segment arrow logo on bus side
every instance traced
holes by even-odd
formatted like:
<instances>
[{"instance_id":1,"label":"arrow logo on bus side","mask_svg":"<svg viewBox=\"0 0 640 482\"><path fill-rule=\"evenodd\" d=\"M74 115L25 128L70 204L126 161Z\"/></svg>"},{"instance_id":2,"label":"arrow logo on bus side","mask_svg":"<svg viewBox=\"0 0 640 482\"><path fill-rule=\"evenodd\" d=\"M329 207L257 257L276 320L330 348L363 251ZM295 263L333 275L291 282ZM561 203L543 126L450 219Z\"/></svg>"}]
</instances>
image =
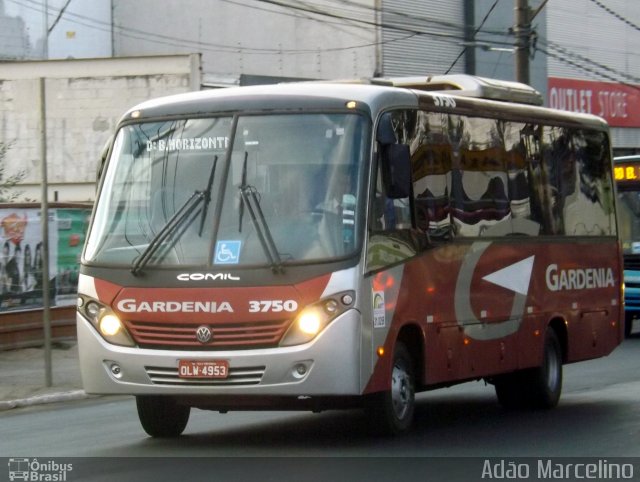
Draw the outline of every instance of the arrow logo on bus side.
<instances>
[{"instance_id":1,"label":"arrow logo on bus side","mask_svg":"<svg viewBox=\"0 0 640 482\"><path fill-rule=\"evenodd\" d=\"M533 268L535 255L530 257L483 277L482 279L494 284L523 295L527 295Z\"/></svg>"},{"instance_id":2,"label":"arrow logo on bus side","mask_svg":"<svg viewBox=\"0 0 640 482\"><path fill-rule=\"evenodd\" d=\"M478 340L492 340L502 338L517 332L522 321L525 309L527 297L535 255L515 263L483 277L482 279L515 292L510 316L505 320L485 323L477 318L471 305L471 284L474 272L481 257L491 244L491 241L479 241L472 244L461 265L456 284L455 299L454 303L457 323L461 326L466 336Z\"/></svg>"}]
</instances>

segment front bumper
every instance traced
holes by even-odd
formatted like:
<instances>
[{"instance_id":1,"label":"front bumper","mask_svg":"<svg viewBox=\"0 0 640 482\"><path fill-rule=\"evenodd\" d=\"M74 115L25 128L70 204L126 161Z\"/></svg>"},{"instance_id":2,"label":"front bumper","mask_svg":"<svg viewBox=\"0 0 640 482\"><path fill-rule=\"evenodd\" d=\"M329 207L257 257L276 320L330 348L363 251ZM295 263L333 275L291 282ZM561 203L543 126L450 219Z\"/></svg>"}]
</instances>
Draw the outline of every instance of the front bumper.
<instances>
[{"instance_id":1,"label":"front bumper","mask_svg":"<svg viewBox=\"0 0 640 482\"><path fill-rule=\"evenodd\" d=\"M360 368L361 318L358 310L349 310L331 322L320 335L310 342L299 346L263 349L218 351L187 351L146 349L118 346L107 343L81 314L77 313L77 331L81 372L85 391L90 394L108 394L197 396L279 396L290 397L351 396L360 395L366 382L362 380ZM182 379L178 377L178 364L180 359L199 360L228 360L230 376L223 380ZM112 368L115 363L119 368L119 373L115 374ZM305 367L304 374L300 373L300 365Z\"/></svg>"}]
</instances>

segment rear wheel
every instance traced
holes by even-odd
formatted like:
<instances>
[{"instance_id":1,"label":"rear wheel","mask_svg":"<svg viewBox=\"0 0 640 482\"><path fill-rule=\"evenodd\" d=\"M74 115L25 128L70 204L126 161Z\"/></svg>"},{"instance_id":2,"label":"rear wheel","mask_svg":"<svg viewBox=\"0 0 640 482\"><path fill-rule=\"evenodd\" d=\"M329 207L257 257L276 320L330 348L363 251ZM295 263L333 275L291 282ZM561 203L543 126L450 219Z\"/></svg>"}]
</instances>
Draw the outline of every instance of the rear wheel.
<instances>
[{"instance_id":1,"label":"rear wheel","mask_svg":"<svg viewBox=\"0 0 640 482\"><path fill-rule=\"evenodd\" d=\"M552 408L556 406L560 398L562 387L562 349L554 329L548 329L546 333L542 365L532 369L528 369L499 377L495 382L495 390L500 404L507 408Z\"/></svg>"},{"instance_id":2,"label":"rear wheel","mask_svg":"<svg viewBox=\"0 0 640 482\"><path fill-rule=\"evenodd\" d=\"M397 342L394 353L391 373L390 390L375 395L369 400L366 408L374 430L380 434L391 435L399 434L408 431L412 423L415 407L415 382L413 362L408 350L402 342Z\"/></svg>"},{"instance_id":3,"label":"rear wheel","mask_svg":"<svg viewBox=\"0 0 640 482\"><path fill-rule=\"evenodd\" d=\"M532 407L540 408L554 408L558 403L562 389L562 349L556 333L553 329L548 329L546 334L543 361L541 366L531 371L531 375L528 381L530 391Z\"/></svg>"},{"instance_id":4,"label":"rear wheel","mask_svg":"<svg viewBox=\"0 0 640 482\"><path fill-rule=\"evenodd\" d=\"M146 433L153 437L162 437L167 438L179 436L184 430L187 424L190 414L190 407L179 405L170 397L164 396L136 396L136 402L139 419L142 426Z\"/></svg>"}]
</instances>

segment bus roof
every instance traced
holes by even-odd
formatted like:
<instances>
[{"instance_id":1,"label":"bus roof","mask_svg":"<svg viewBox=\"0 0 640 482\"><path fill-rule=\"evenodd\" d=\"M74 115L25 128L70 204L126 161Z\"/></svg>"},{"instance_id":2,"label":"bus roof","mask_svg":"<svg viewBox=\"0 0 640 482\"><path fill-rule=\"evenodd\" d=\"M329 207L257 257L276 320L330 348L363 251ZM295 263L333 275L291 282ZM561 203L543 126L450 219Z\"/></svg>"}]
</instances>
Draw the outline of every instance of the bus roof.
<instances>
[{"instance_id":1,"label":"bus roof","mask_svg":"<svg viewBox=\"0 0 640 482\"><path fill-rule=\"evenodd\" d=\"M634 154L636 155L631 155L614 157L614 162L640 162L640 154Z\"/></svg>"},{"instance_id":2,"label":"bus roof","mask_svg":"<svg viewBox=\"0 0 640 482\"><path fill-rule=\"evenodd\" d=\"M382 85L360 80L348 81L320 81L287 83L258 86L221 88L180 94L149 100L135 106L124 115L121 122L171 116L201 116L242 111L255 113L282 112L302 112L310 110L344 110L348 101L355 101L357 110L375 118L379 112L393 108L421 108L433 111L462 113L508 120L535 121L578 127L582 126L604 130L608 127L604 120L594 115L569 112L525 104L472 97L467 91L457 94L455 90L427 91L410 83L407 87L400 85ZM441 102L443 98L452 99L454 104Z\"/></svg>"}]
</instances>

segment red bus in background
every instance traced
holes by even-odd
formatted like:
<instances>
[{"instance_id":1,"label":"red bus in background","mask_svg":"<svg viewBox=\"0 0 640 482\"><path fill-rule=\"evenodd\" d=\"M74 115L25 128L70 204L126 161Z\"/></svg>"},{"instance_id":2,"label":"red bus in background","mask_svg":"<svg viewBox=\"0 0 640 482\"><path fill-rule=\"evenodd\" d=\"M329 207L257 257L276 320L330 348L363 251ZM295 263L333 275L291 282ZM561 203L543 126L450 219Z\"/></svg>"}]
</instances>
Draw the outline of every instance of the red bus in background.
<instances>
[{"instance_id":1,"label":"red bus in background","mask_svg":"<svg viewBox=\"0 0 640 482\"><path fill-rule=\"evenodd\" d=\"M138 105L124 115L109 151L83 256L79 285L77 325L83 383L88 393L135 395L141 425L151 436L177 436L185 429L192 407L226 412L230 410L365 408L376 429L388 434L410 429L417 392L483 378L494 386L499 402L508 407L552 408L561 395L563 364L608 355L623 339L622 261L618 236L608 125L597 117L541 108L539 95L524 85L465 76L447 76L438 78L380 79L357 83L305 83L208 91L159 99Z\"/></svg>"}]
</instances>

